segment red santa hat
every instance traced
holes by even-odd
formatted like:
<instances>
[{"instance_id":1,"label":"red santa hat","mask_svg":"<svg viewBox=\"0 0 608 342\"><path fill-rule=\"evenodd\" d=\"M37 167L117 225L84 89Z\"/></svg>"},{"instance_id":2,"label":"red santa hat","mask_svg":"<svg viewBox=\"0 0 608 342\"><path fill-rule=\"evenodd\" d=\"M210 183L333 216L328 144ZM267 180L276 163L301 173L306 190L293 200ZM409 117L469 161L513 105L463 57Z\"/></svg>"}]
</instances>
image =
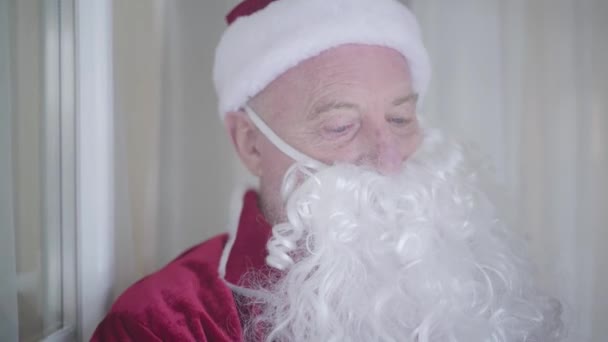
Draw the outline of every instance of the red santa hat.
<instances>
[{"instance_id":1,"label":"red santa hat","mask_svg":"<svg viewBox=\"0 0 608 342\"><path fill-rule=\"evenodd\" d=\"M258 93L281 74L303 61L331 48L346 44L363 44L383 46L395 49L407 59L412 75L414 89L422 98L427 89L431 72L429 57L423 44L418 24L412 13L397 0L245 0L228 14L227 19L229 25L217 46L213 74L215 87L219 98L219 110L222 117L228 112L239 110L250 98Z\"/></svg>"}]
</instances>

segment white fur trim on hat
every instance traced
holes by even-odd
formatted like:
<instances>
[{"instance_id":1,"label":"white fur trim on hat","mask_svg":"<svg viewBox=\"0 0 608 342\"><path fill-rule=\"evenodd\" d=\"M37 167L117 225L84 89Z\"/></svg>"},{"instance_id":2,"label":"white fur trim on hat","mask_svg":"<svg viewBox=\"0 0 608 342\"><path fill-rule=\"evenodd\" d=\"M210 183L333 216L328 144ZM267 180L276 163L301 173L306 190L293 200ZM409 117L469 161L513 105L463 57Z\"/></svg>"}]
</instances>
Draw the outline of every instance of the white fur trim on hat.
<instances>
[{"instance_id":1,"label":"white fur trim on hat","mask_svg":"<svg viewBox=\"0 0 608 342\"><path fill-rule=\"evenodd\" d=\"M395 0L279 0L271 3L265 8L249 16L239 18L227 28L220 41L216 51L214 70L214 82L219 100L219 110L222 117L228 112L239 110L249 98L257 94L281 74L303 61L333 47L348 44L366 44L390 47L400 52L408 61L413 80L413 87L423 98L430 80L431 69L428 55L422 41L419 26L413 14L402 4Z\"/></svg>"}]
</instances>

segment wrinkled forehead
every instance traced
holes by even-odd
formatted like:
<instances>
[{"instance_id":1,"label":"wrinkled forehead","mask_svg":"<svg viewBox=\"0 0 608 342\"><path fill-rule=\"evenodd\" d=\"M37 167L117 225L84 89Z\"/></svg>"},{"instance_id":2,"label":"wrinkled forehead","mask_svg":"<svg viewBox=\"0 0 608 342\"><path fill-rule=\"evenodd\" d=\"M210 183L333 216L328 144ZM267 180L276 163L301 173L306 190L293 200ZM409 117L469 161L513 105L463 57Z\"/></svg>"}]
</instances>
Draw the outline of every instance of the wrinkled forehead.
<instances>
[{"instance_id":1,"label":"wrinkled forehead","mask_svg":"<svg viewBox=\"0 0 608 342\"><path fill-rule=\"evenodd\" d=\"M280 75L268 85L265 89L276 87L283 84L309 82L316 83L331 82L337 79L343 78L354 81L358 77L364 77L373 81L376 79L385 80L401 79L410 82L410 72L406 58L394 49L380 46L359 44L346 44L323 51L318 55L304 60Z\"/></svg>"},{"instance_id":2,"label":"wrinkled forehead","mask_svg":"<svg viewBox=\"0 0 608 342\"><path fill-rule=\"evenodd\" d=\"M395 90L405 95L412 90L411 74L407 60L403 55L394 49L381 46L358 44L345 44L324 51L318 55L307 59L284 72L271 82L250 101L252 105L258 108L272 108L274 112L286 112L294 106L305 106L320 97L332 97L336 100L340 100L353 91L362 91L381 96L384 90L388 91Z\"/></svg>"}]
</instances>

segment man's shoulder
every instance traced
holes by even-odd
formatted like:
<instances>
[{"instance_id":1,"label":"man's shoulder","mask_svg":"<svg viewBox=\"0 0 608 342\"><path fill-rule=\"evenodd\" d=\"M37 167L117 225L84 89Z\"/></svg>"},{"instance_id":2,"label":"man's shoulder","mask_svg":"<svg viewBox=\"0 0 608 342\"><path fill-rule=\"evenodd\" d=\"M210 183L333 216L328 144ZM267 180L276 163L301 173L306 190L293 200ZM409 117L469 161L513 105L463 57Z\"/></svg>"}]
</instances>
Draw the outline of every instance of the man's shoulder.
<instances>
[{"instance_id":1,"label":"man's shoulder","mask_svg":"<svg viewBox=\"0 0 608 342\"><path fill-rule=\"evenodd\" d=\"M129 288L116 300L110 312L99 326L95 335L107 332L114 333L123 326L135 325L147 333L153 334L162 340L179 338L185 340L202 340L210 326L215 330L225 330L225 327L237 329L240 325L238 321L238 313L230 290L218 273L218 267L222 253L228 239L227 235L223 234L206 241L189 249L158 271L138 281ZM229 331L219 332L225 334L232 335Z\"/></svg>"},{"instance_id":2,"label":"man's shoulder","mask_svg":"<svg viewBox=\"0 0 608 342\"><path fill-rule=\"evenodd\" d=\"M159 270L141 279L132 285L118 298L113 306L111 311L120 310L127 310L132 311L150 306L158 301L165 302L177 294L185 295L192 294L201 290L213 290L217 288L216 280L219 280L218 269L219 262L222 252L227 240L227 235L223 234L210 239L190 248L182 253L172 261Z\"/></svg>"}]
</instances>

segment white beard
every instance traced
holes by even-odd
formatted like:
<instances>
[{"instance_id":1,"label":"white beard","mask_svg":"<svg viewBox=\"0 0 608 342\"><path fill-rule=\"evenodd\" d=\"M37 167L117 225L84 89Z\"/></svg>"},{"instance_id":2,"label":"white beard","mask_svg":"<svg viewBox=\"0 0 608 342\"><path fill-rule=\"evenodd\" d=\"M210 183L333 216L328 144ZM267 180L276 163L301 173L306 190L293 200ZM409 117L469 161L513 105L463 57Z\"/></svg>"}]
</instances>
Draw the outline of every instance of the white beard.
<instances>
[{"instance_id":1,"label":"white beard","mask_svg":"<svg viewBox=\"0 0 608 342\"><path fill-rule=\"evenodd\" d=\"M262 312L245 323L245 335L252 339L261 326L266 341L410 341L414 342L447 341L475 342L480 341L532 341L543 342L559 340L562 328L559 302L543 294L536 286L533 273L519 241L498 219L493 206L479 188L476 172L470 169L461 148L446 141L435 131L427 131L421 149L405 163L399 175L387 177L365 168L349 165L337 165L306 176L302 183L303 168L294 167L286 176L284 186L288 222L275 226L268 244L269 264L285 270L278 281L270 281L259 274L253 277L258 286L248 297L262 306Z\"/></svg>"}]
</instances>

